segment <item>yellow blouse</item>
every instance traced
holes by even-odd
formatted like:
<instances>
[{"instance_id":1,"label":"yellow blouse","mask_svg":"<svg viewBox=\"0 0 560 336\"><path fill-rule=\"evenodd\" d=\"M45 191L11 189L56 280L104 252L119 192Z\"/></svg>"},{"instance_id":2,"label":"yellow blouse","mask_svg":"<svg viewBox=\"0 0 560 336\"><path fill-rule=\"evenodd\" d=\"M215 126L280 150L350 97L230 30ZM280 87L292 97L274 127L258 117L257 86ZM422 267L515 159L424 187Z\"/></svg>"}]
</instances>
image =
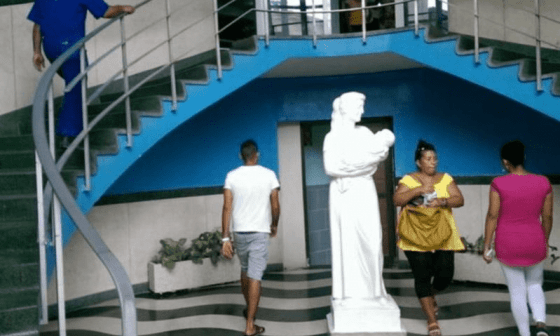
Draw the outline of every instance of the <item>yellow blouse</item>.
<instances>
[{"instance_id":1,"label":"yellow blouse","mask_svg":"<svg viewBox=\"0 0 560 336\"><path fill-rule=\"evenodd\" d=\"M448 214L448 220L451 226L452 232L451 238L448 240L446 244L442 246L441 250L449 250L458 251L466 249L462 243L453 215L450 208ZM453 182L453 178L449 174L445 173L441 180L433 186L438 198L449 198L448 186ZM416 180L410 175L406 175L398 182L411 189L413 189L421 186L422 184ZM403 250L408 251L416 251L423 252L428 251L419 248L399 239L396 245Z\"/></svg>"}]
</instances>

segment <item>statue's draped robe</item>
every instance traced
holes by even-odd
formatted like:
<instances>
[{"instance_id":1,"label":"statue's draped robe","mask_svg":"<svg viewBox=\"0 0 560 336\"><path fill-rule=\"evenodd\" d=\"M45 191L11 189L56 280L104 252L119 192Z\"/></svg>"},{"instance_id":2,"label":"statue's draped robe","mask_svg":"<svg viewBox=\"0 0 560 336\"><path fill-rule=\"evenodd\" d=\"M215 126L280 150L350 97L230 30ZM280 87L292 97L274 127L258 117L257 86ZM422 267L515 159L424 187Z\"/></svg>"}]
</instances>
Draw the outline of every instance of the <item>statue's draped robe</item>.
<instances>
[{"instance_id":1,"label":"statue's draped robe","mask_svg":"<svg viewBox=\"0 0 560 336\"><path fill-rule=\"evenodd\" d=\"M325 139L323 148L325 171L331 177L329 198L332 259L333 299L375 299L387 297L382 275L383 264L382 235L378 199L373 177L379 163L386 159L390 147L394 141L394 135L389 131L385 130L374 135L368 128L361 126L346 130L331 130Z\"/></svg>"}]
</instances>

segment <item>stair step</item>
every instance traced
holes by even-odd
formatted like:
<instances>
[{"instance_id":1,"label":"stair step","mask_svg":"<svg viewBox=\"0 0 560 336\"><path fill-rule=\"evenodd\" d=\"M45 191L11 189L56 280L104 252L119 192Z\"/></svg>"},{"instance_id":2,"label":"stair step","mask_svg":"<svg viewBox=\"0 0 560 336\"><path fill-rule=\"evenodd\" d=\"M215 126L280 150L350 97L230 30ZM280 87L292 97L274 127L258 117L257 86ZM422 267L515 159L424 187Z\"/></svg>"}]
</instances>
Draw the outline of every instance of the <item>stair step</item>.
<instances>
[{"instance_id":1,"label":"stair step","mask_svg":"<svg viewBox=\"0 0 560 336\"><path fill-rule=\"evenodd\" d=\"M135 112L140 115L144 115L159 116L162 114L162 106L160 97L150 96L144 97L136 97L130 101L131 111ZM109 100L108 102L93 104L88 108L88 114L91 116L96 116L102 112L105 108L111 104ZM125 113L125 106L123 102L114 108L109 114L114 113Z\"/></svg>"},{"instance_id":2,"label":"stair step","mask_svg":"<svg viewBox=\"0 0 560 336\"><path fill-rule=\"evenodd\" d=\"M252 54L256 52L257 50L257 38L256 36L252 36L247 38L246 38L232 42L232 49L231 47L232 52L237 53L248 53Z\"/></svg>"},{"instance_id":3,"label":"stair step","mask_svg":"<svg viewBox=\"0 0 560 336\"><path fill-rule=\"evenodd\" d=\"M531 59L532 60L526 59L523 63L521 67L520 74L520 79L523 81L532 81L536 80L536 61ZM556 73L560 73L560 64L551 63L543 62L541 68L542 78L552 77Z\"/></svg>"},{"instance_id":4,"label":"stair step","mask_svg":"<svg viewBox=\"0 0 560 336\"><path fill-rule=\"evenodd\" d=\"M101 120L96 126L102 128L111 128L126 129L127 125L126 124L126 114L124 110L122 111L112 111ZM131 126L132 130L136 133L140 132L140 119L139 114L132 110L131 115ZM89 121L92 121L96 116L94 115L89 117Z\"/></svg>"},{"instance_id":5,"label":"stair step","mask_svg":"<svg viewBox=\"0 0 560 336\"><path fill-rule=\"evenodd\" d=\"M182 70L177 72L176 77L179 80L183 81L187 83L196 83L205 84L209 82L208 72L205 66L202 65Z\"/></svg>"},{"instance_id":6,"label":"stair step","mask_svg":"<svg viewBox=\"0 0 560 336\"><path fill-rule=\"evenodd\" d=\"M36 195L29 195L28 197L24 197L13 199L8 199L4 200L0 199L0 222L34 221L38 220L37 219L37 214Z\"/></svg>"},{"instance_id":7,"label":"stair step","mask_svg":"<svg viewBox=\"0 0 560 336\"><path fill-rule=\"evenodd\" d=\"M35 151L21 151L16 153L4 152L0 152L0 164L1 162L0 171L9 170L11 171L35 167ZM76 149L72 154L65 165L67 167L71 169L83 169L84 165L84 155L83 150ZM62 154L63 150L59 148L57 158ZM95 162L95 156L90 155L92 162Z\"/></svg>"},{"instance_id":8,"label":"stair step","mask_svg":"<svg viewBox=\"0 0 560 336\"><path fill-rule=\"evenodd\" d=\"M39 290L35 287L16 290L0 290L0 334L14 333L38 329L38 298Z\"/></svg>"},{"instance_id":9,"label":"stair step","mask_svg":"<svg viewBox=\"0 0 560 336\"><path fill-rule=\"evenodd\" d=\"M21 249L7 249L3 248L0 252L0 266L2 270L0 274L0 288L4 290L15 289L23 287L31 287L36 286L38 282L39 256L36 238L30 240L34 244L33 248ZM29 241L24 241L22 238L17 240L29 246Z\"/></svg>"},{"instance_id":10,"label":"stair step","mask_svg":"<svg viewBox=\"0 0 560 336\"><path fill-rule=\"evenodd\" d=\"M32 136L21 136L15 135L17 136L4 137L4 136L0 138L0 151L5 151L9 150L13 151L28 150L33 150L35 148Z\"/></svg>"},{"instance_id":11,"label":"stair step","mask_svg":"<svg viewBox=\"0 0 560 336\"><path fill-rule=\"evenodd\" d=\"M32 248L37 246L37 223L33 221L17 221L15 222L0 222L0 250L11 249L19 249Z\"/></svg>"},{"instance_id":12,"label":"stair step","mask_svg":"<svg viewBox=\"0 0 560 336\"><path fill-rule=\"evenodd\" d=\"M431 43L457 39L459 35L451 33L446 30L433 26L429 26L426 31L426 41Z\"/></svg>"},{"instance_id":13,"label":"stair step","mask_svg":"<svg viewBox=\"0 0 560 336\"><path fill-rule=\"evenodd\" d=\"M522 54L513 52L498 48L494 48L490 60L490 64L493 66L504 66L519 63L523 60L526 56Z\"/></svg>"},{"instance_id":14,"label":"stair step","mask_svg":"<svg viewBox=\"0 0 560 336\"><path fill-rule=\"evenodd\" d=\"M151 81L143 85L142 87L131 94L131 99L149 96L164 97L172 97L172 90L169 78L163 78L153 81ZM110 94L100 97L100 102L109 102L113 101L122 95L122 93L118 93ZM185 97L185 92L184 87L181 83L176 81L177 97Z\"/></svg>"},{"instance_id":15,"label":"stair step","mask_svg":"<svg viewBox=\"0 0 560 336\"><path fill-rule=\"evenodd\" d=\"M29 194L36 194L36 179L34 167L30 167L26 170L14 171L0 171L0 196L9 196L15 193L28 195ZM76 178L81 172L81 170L72 169L66 169L62 171L62 176L64 180L69 187L71 191L75 192ZM44 176L43 181L46 181L46 176Z\"/></svg>"},{"instance_id":16,"label":"stair step","mask_svg":"<svg viewBox=\"0 0 560 336\"><path fill-rule=\"evenodd\" d=\"M41 335L39 334L38 325L36 329L30 329L12 333L6 333L0 334L0 336L37 336Z\"/></svg>"}]
</instances>

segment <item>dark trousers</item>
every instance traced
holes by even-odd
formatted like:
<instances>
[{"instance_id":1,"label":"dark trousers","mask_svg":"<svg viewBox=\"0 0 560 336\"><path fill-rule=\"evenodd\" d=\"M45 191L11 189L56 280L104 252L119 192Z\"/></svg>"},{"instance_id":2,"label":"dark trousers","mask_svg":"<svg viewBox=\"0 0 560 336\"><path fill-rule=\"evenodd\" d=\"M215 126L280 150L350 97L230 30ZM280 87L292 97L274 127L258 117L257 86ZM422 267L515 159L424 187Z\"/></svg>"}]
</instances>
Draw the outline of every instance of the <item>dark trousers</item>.
<instances>
[{"instance_id":1,"label":"dark trousers","mask_svg":"<svg viewBox=\"0 0 560 336\"><path fill-rule=\"evenodd\" d=\"M79 83L70 91L65 93L62 106L59 112L56 127L56 131L57 135L74 137L78 135L83 128L82 103L81 83ZM75 52L59 69L58 73L64 80L67 86L80 72L80 59L79 52ZM66 49L57 44L52 45L45 40L43 47L45 54L51 63L63 53Z\"/></svg>"},{"instance_id":2,"label":"dark trousers","mask_svg":"<svg viewBox=\"0 0 560 336\"><path fill-rule=\"evenodd\" d=\"M454 251L447 251L437 250L434 252L424 252L404 251L413 273L416 293L419 299L434 295L436 291L441 291L448 287L453 278L454 270Z\"/></svg>"}]
</instances>

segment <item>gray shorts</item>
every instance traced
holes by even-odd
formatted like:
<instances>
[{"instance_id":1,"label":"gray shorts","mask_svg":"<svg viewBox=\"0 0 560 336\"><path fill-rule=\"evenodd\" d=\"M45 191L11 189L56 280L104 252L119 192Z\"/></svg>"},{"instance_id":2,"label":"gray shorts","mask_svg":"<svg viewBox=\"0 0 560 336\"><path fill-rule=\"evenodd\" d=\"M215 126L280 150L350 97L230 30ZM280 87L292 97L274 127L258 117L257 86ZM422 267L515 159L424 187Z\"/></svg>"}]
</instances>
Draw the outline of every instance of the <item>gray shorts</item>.
<instances>
[{"instance_id":1,"label":"gray shorts","mask_svg":"<svg viewBox=\"0 0 560 336\"><path fill-rule=\"evenodd\" d=\"M269 255L268 251L269 241L269 233L261 232L234 232L234 237L236 252L240 261L241 267L241 271L246 273L249 278L260 281L262 278L267 265Z\"/></svg>"}]
</instances>

